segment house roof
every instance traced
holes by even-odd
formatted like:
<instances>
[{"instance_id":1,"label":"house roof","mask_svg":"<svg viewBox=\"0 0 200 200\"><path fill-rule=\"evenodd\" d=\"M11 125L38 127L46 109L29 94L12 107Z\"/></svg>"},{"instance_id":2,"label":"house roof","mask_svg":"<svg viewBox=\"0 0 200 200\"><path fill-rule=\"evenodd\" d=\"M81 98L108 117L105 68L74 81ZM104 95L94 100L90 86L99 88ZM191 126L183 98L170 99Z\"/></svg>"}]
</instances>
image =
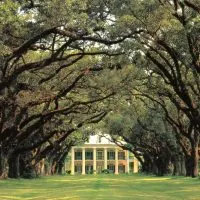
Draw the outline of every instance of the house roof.
<instances>
[{"instance_id":1,"label":"house roof","mask_svg":"<svg viewBox=\"0 0 200 200\"><path fill-rule=\"evenodd\" d=\"M116 145L112 142L111 141L111 137L108 135L102 135L104 136L100 135L92 135L91 137L90 135L89 141L85 143L85 145L90 144L98 144L98 145L103 144L106 145L104 144L109 144Z\"/></svg>"}]
</instances>

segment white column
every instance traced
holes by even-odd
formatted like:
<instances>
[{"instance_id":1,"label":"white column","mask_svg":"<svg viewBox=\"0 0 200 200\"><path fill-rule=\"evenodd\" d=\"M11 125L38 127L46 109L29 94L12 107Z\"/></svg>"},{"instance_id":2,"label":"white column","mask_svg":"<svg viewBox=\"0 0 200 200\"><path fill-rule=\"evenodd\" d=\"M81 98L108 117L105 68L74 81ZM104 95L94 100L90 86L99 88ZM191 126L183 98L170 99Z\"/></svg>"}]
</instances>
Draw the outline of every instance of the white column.
<instances>
[{"instance_id":1,"label":"white column","mask_svg":"<svg viewBox=\"0 0 200 200\"><path fill-rule=\"evenodd\" d=\"M133 171L134 173L138 173L138 160L136 159L134 159L134 167Z\"/></svg>"},{"instance_id":2,"label":"white column","mask_svg":"<svg viewBox=\"0 0 200 200\"><path fill-rule=\"evenodd\" d=\"M72 147L71 150L71 174L74 175L74 147Z\"/></svg>"},{"instance_id":3,"label":"white column","mask_svg":"<svg viewBox=\"0 0 200 200\"><path fill-rule=\"evenodd\" d=\"M85 175L85 148L83 146L82 151L82 175Z\"/></svg>"},{"instance_id":4,"label":"white column","mask_svg":"<svg viewBox=\"0 0 200 200\"><path fill-rule=\"evenodd\" d=\"M107 148L104 148L104 169L107 169Z\"/></svg>"},{"instance_id":5,"label":"white column","mask_svg":"<svg viewBox=\"0 0 200 200\"><path fill-rule=\"evenodd\" d=\"M129 152L130 151L126 150L126 162L127 160L126 165L126 173L130 173L129 164Z\"/></svg>"},{"instance_id":6,"label":"white column","mask_svg":"<svg viewBox=\"0 0 200 200\"><path fill-rule=\"evenodd\" d=\"M96 147L93 147L93 170L97 171L96 170ZM93 173L96 174L96 172Z\"/></svg>"},{"instance_id":7,"label":"white column","mask_svg":"<svg viewBox=\"0 0 200 200\"><path fill-rule=\"evenodd\" d=\"M115 148L115 174L118 174L118 148Z\"/></svg>"}]
</instances>

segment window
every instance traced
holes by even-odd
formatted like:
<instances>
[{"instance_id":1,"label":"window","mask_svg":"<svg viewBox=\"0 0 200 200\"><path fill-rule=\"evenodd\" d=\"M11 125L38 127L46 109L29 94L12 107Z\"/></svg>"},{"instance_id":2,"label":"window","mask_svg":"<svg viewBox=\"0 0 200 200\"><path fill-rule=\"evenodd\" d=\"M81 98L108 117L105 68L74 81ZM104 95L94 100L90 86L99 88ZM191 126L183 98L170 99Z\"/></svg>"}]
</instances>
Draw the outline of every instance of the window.
<instances>
[{"instance_id":1,"label":"window","mask_svg":"<svg viewBox=\"0 0 200 200\"><path fill-rule=\"evenodd\" d=\"M88 174L92 173L93 169L93 166L91 165L87 165L86 164L85 169L86 174Z\"/></svg>"},{"instance_id":2,"label":"window","mask_svg":"<svg viewBox=\"0 0 200 200\"><path fill-rule=\"evenodd\" d=\"M104 166L102 165L97 165L96 170L97 168L97 173L101 173L104 168Z\"/></svg>"},{"instance_id":3,"label":"window","mask_svg":"<svg viewBox=\"0 0 200 200\"><path fill-rule=\"evenodd\" d=\"M124 151L120 151L119 153L118 151L118 159L121 160L125 160L125 152Z\"/></svg>"},{"instance_id":4,"label":"window","mask_svg":"<svg viewBox=\"0 0 200 200\"><path fill-rule=\"evenodd\" d=\"M107 159L110 160L115 160L115 152L114 151L110 151L108 152L107 153Z\"/></svg>"},{"instance_id":5,"label":"window","mask_svg":"<svg viewBox=\"0 0 200 200\"><path fill-rule=\"evenodd\" d=\"M91 151L86 151L85 154L85 159L88 160L93 160L93 152Z\"/></svg>"},{"instance_id":6,"label":"window","mask_svg":"<svg viewBox=\"0 0 200 200\"><path fill-rule=\"evenodd\" d=\"M107 166L107 169L111 172L109 173L114 173L115 171L115 166L112 164L111 164Z\"/></svg>"},{"instance_id":7,"label":"window","mask_svg":"<svg viewBox=\"0 0 200 200\"><path fill-rule=\"evenodd\" d=\"M125 173L125 166L123 165L119 165L118 168L119 173Z\"/></svg>"},{"instance_id":8,"label":"window","mask_svg":"<svg viewBox=\"0 0 200 200\"><path fill-rule=\"evenodd\" d=\"M97 143L101 143L101 139L102 137L101 136L97 136Z\"/></svg>"},{"instance_id":9,"label":"window","mask_svg":"<svg viewBox=\"0 0 200 200\"><path fill-rule=\"evenodd\" d=\"M75 151L75 160L82 160L82 152L81 151L77 151L76 153Z\"/></svg>"},{"instance_id":10,"label":"window","mask_svg":"<svg viewBox=\"0 0 200 200\"><path fill-rule=\"evenodd\" d=\"M104 158L103 151L97 151L97 160L103 160Z\"/></svg>"},{"instance_id":11,"label":"window","mask_svg":"<svg viewBox=\"0 0 200 200\"><path fill-rule=\"evenodd\" d=\"M82 166L80 165L75 165L75 172L80 173L82 172Z\"/></svg>"}]
</instances>

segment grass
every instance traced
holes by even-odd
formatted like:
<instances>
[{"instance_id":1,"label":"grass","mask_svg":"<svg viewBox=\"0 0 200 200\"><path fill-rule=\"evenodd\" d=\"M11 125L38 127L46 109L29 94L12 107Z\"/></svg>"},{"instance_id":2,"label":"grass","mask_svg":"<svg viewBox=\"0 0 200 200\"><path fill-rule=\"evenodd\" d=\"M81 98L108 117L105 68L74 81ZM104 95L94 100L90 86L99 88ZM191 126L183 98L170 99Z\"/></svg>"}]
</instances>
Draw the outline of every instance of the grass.
<instances>
[{"instance_id":1,"label":"grass","mask_svg":"<svg viewBox=\"0 0 200 200\"><path fill-rule=\"evenodd\" d=\"M30 200L92 200L98 199L107 200L144 200L200 200L200 179L196 179L180 177L156 177L137 175L99 175L71 176L59 176L45 177L29 180L0 180L0 200L19 200L23 199Z\"/></svg>"}]
</instances>

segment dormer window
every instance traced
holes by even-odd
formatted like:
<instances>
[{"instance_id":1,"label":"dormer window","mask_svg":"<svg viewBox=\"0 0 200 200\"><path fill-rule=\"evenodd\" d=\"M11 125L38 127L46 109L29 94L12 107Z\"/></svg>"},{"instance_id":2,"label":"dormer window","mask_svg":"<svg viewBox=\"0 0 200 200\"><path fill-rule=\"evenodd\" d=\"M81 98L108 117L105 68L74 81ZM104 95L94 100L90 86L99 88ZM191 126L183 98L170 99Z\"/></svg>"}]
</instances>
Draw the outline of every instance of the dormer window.
<instances>
[{"instance_id":1,"label":"dormer window","mask_svg":"<svg viewBox=\"0 0 200 200\"><path fill-rule=\"evenodd\" d=\"M101 138L101 136L97 136L97 143L101 143L102 136Z\"/></svg>"}]
</instances>

